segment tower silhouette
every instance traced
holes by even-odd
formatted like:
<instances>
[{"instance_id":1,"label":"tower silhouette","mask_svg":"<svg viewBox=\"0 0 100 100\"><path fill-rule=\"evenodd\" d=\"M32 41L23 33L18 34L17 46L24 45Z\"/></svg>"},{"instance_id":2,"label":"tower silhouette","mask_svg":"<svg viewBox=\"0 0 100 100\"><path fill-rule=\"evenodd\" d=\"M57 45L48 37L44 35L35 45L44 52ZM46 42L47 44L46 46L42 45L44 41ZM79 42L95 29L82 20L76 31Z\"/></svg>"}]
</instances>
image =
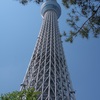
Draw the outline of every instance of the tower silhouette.
<instances>
[{"instance_id":1,"label":"tower silhouette","mask_svg":"<svg viewBox=\"0 0 100 100\"><path fill-rule=\"evenodd\" d=\"M41 13L43 20L42 24L38 38L33 54L28 67L25 77L22 84L21 90L26 89L32 87L34 87L36 91L41 91L41 95L39 95L38 100L76 100L74 94L75 93L72 88L71 80L70 79L68 70L65 59L62 44L60 34L58 26L58 21L57 21L61 14L61 9L59 5L56 1L57 0L47 0L47 1L43 3L41 9Z\"/></svg>"}]
</instances>

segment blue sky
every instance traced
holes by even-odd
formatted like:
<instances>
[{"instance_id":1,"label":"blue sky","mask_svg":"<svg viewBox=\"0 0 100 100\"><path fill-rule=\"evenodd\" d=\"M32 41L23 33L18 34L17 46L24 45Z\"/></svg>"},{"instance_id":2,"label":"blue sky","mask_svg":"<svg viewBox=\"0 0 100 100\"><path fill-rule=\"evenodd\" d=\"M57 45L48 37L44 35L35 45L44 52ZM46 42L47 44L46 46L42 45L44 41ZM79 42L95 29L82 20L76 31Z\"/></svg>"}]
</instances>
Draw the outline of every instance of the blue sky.
<instances>
[{"instance_id":1,"label":"blue sky","mask_svg":"<svg viewBox=\"0 0 100 100\"><path fill-rule=\"evenodd\" d=\"M34 4L36 3L31 3L25 6L23 6L14 0L0 0L0 94L10 92L15 90L19 90L20 86L22 82L32 54L37 38L40 28L42 21L42 19L40 15L40 5ZM67 62L69 69L70 74L74 89L76 90L76 99L79 100L99 100L100 98L100 38L96 39L95 40L92 36L89 40L83 39L81 37L77 37L74 42L73 44L67 43L63 43ZM59 20L60 33L66 30L66 31L70 29L70 27L66 24L65 19L67 17L67 13L63 6L62 9L62 15Z\"/></svg>"}]
</instances>

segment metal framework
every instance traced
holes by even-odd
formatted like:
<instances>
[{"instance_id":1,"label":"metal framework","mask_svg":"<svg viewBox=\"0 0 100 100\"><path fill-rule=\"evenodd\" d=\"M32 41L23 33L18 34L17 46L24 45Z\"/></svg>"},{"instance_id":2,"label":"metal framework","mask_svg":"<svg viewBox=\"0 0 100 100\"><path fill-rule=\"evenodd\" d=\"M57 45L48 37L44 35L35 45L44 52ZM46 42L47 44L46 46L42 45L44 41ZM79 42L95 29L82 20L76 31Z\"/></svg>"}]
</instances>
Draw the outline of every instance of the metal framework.
<instances>
[{"instance_id":1,"label":"metal framework","mask_svg":"<svg viewBox=\"0 0 100 100\"><path fill-rule=\"evenodd\" d=\"M41 12L43 19L43 21L38 38L35 49L33 53L32 57L30 61L29 66L26 73L21 90L26 89L30 87L34 87L36 91L41 91L41 95L39 95L38 100L76 100L74 95L74 91L73 91L70 78L64 55L62 44L59 30L58 25L58 21L56 20L60 17L61 11L61 9L58 3L54 0L49 0L42 4Z\"/></svg>"}]
</instances>

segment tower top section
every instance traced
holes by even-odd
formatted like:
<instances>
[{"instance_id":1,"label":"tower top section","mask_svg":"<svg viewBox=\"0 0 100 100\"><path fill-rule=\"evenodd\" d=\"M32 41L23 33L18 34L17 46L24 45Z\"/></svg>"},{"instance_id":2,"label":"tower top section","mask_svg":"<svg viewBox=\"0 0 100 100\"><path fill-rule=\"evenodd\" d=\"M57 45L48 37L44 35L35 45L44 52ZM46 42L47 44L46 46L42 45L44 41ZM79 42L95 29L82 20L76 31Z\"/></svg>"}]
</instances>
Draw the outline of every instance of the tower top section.
<instances>
[{"instance_id":1,"label":"tower top section","mask_svg":"<svg viewBox=\"0 0 100 100\"><path fill-rule=\"evenodd\" d=\"M42 4L41 9L41 14L43 18L44 16L44 15L48 10L52 10L56 12L58 19L60 17L61 13L61 9L60 5L55 1L57 0L48 0Z\"/></svg>"}]
</instances>

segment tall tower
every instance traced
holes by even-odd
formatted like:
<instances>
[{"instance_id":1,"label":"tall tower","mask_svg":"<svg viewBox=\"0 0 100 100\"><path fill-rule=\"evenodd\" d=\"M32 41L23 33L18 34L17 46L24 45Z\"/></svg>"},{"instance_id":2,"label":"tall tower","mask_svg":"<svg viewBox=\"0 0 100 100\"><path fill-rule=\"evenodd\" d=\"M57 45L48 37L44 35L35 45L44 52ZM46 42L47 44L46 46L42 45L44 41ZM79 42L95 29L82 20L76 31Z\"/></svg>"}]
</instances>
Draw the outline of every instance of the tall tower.
<instances>
[{"instance_id":1,"label":"tall tower","mask_svg":"<svg viewBox=\"0 0 100 100\"><path fill-rule=\"evenodd\" d=\"M29 64L29 66L25 76L21 90L26 89L30 87L34 87L36 91L41 91L41 95L38 98L38 100L76 100L74 95L74 91L73 91L70 79L69 74L66 63L63 50L60 34L58 26L58 21L57 21L61 14L61 9L59 5L56 1L57 0L47 0L46 2L42 4L41 10L41 14L43 19L42 25L40 31L36 45L36 46Z\"/></svg>"}]
</instances>

